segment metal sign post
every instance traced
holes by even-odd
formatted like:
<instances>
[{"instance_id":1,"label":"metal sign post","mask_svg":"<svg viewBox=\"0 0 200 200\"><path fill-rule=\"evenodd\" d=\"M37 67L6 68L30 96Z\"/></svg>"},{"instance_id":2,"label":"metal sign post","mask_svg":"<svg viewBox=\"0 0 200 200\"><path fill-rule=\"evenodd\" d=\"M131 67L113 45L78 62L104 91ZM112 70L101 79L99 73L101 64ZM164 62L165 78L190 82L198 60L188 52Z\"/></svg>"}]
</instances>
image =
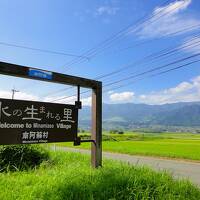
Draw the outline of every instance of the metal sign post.
<instances>
[{"instance_id":1,"label":"metal sign post","mask_svg":"<svg viewBox=\"0 0 200 200\"><path fill-rule=\"evenodd\" d=\"M33 112L34 110L39 108L34 108L34 106L45 107L50 111L55 105L55 109L59 107L59 111L56 111L56 114L60 114L60 118L57 120L62 120L61 112L64 109L71 109L74 117L70 118L77 122L76 118L78 117L78 111L81 107L80 96L80 87L88 88L92 89L92 132L91 139L86 142L92 142L91 153L91 162L92 166L96 168L102 165L102 83L98 81L68 75L35 68L22 66L3 62L0 62L0 74L43 81L55 83L64 84L70 85L78 87L78 99L75 103L75 105L52 104L48 103L28 101L1 99L0 115L2 112L2 104L4 107L3 114L12 115L12 120L11 119L10 124L17 124L26 128L26 124L21 123L25 117L21 115L21 111L25 111L29 108L33 108ZM2 121L0 121L0 144L10 144L23 143L29 143L26 137L23 141L23 136L20 127L12 130L6 127L6 123L8 119L7 116L3 116ZM66 137L68 141L73 141L77 145L85 141L81 141L79 137L77 137L77 129L76 122L71 127L71 132L68 128L68 133L72 133L70 137ZM62 128L55 130L65 138L65 132ZM44 116L39 116L39 114L37 119L42 119L44 123L48 124L50 121L45 118L44 120ZM33 139L30 143L38 143L41 141L36 139L34 134L32 134ZM52 142L56 140L56 135L50 132L52 138ZM24 131L29 133L33 130L27 126L28 131L24 129ZM51 126L58 125L51 121ZM11 109L9 113L4 111L8 111L9 105ZM4 135L6 139L4 141L1 137ZM42 132L44 130L38 129L38 132ZM17 104L21 109L16 108ZM13 123L16 121L14 120L20 120L16 123ZM40 138L42 143L44 138ZM14 116L13 115L17 114L21 116ZM25 109L24 105L28 105ZM56 110L52 110L53 113ZM57 141L60 142L59 138Z\"/></svg>"}]
</instances>

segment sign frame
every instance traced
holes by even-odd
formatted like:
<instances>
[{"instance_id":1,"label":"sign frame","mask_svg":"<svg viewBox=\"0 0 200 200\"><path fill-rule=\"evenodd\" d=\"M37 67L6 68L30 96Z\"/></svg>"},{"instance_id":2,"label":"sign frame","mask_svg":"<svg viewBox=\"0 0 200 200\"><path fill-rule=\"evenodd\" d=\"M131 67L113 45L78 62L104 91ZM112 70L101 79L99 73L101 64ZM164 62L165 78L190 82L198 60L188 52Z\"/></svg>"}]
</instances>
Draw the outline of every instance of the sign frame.
<instances>
[{"instance_id":1,"label":"sign frame","mask_svg":"<svg viewBox=\"0 0 200 200\"><path fill-rule=\"evenodd\" d=\"M2 131L1 136L0 144L4 145L15 144L32 144L64 142L73 142L77 140L78 126L78 109L79 109L76 105L64 104L45 102L34 101L20 100L8 99L0 98L0 130Z\"/></svg>"},{"instance_id":2,"label":"sign frame","mask_svg":"<svg viewBox=\"0 0 200 200\"><path fill-rule=\"evenodd\" d=\"M0 62L0 74L17 77L42 81L62 84L76 86L80 89L80 87L92 89L92 119L91 142L91 163L94 168L98 168L98 167L102 166L102 82L90 79L74 76L64 74L45 70L36 68L23 66L4 62ZM37 76L38 75L31 75L30 70L37 72L41 72L42 73ZM49 74L51 76L45 76L45 74ZM77 145L78 144L82 141L77 141Z\"/></svg>"}]
</instances>

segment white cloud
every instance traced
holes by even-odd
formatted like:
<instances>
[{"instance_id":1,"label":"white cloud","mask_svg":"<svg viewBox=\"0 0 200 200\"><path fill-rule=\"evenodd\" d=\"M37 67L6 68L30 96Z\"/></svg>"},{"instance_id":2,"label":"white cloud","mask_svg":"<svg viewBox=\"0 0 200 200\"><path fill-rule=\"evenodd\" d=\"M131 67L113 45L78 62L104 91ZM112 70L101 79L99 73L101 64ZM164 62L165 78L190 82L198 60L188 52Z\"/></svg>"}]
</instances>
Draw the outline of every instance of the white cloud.
<instances>
[{"instance_id":1,"label":"white cloud","mask_svg":"<svg viewBox=\"0 0 200 200\"><path fill-rule=\"evenodd\" d=\"M183 102L187 102L200 101L200 76L198 76L193 79L187 82L183 82L172 88L171 88L156 92L154 92L147 94L140 95L137 99L140 103L155 104L163 104L170 103Z\"/></svg>"},{"instance_id":2,"label":"white cloud","mask_svg":"<svg viewBox=\"0 0 200 200\"><path fill-rule=\"evenodd\" d=\"M14 96L14 99L29 100L33 100L37 101L39 98L37 96L23 92L16 92ZM10 99L12 98L12 94L11 91L9 91L1 90L0 93L0 98L6 98Z\"/></svg>"},{"instance_id":3,"label":"white cloud","mask_svg":"<svg viewBox=\"0 0 200 200\"><path fill-rule=\"evenodd\" d=\"M186 28L190 27L194 27L192 29L193 30L199 28L194 26L196 26L200 24L200 20L193 17L194 16L186 15L182 12L188 8L188 7L192 2L192 0L178 0L180 1L175 1L163 7L159 7L155 8L152 14L153 17L148 22L143 24L137 32L137 36L138 35L142 38L150 38L164 36L181 30L185 30L183 31L186 32L192 31Z\"/></svg>"},{"instance_id":4,"label":"white cloud","mask_svg":"<svg viewBox=\"0 0 200 200\"><path fill-rule=\"evenodd\" d=\"M106 92L109 94L113 94L115 92L111 90L111 91Z\"/></svg>"},{"instance_id":5,"label":"white cloud","mask_svg":"<svg viewBox=\"0 0 200 200\"><path fill-rule=\"evenodd\" d=\"M194 87L192 83L187 82L183 82L181 83L175 87L173 88L171 88L165 91L167 93L176 94L184 92L189 90L193 88Z\"/></svg>"},{"instance_id":6,"label":"white cloud","mask_svg":"<svg viewBox=\"0 0 200 200\"><path fill-rule=\"evenodd\" d=\"M200 36L198 37L191 37L186 39L180 47L184 49L185 52L194 53L200 53Z\"/></svg>"},{"instance_id":7,"label":"white cloud","mask_svg":"<svg viewBox=\"0 0 200 200\"><path fill-rule=\"evenodd\" d=\"M156 7L154 11L154 14L159 13L169 13L169 11L171 15L172 15L179 12L180 11L186 9L192 2L192 0L178 0L180 1L176 1L172 2L166 6L162 7Z\"/></svg>"},{"instance_id":8,"label":"white cloud","mask_svg":"<svg viewBox=\"0 0 200 200\"><path fill-rule=\"evenodd\" d=\"M77 96L73 96L66 98L66 96L49 97L41 98L38 96L37 96L23 92L16 92L14 98L14 99L25 100L37 101L50 102L54 103L69 104L74 104L77 100ZM11 99L12 97L12 91L0 90L0 98ZM88 97L86 98L81 98L82 104L84 106L91 106L92 97Z\"/></svg>"},{"instance_id":9,"label":"white cloud","mask_svg":"<svg viewBox=\"0 0 200 200\"><path fill-rule=\"evenodd\" d=\"M123 103L132 102L134 98L134 92L122 92L120 93L114 93L109 96L111 102L116 103Z\"/></svg>"},{"instance_id":10,"label":"white cloud","mask_svg":"<svg viewBox=\"0 0 200 200\"><path fill-rule=\"evenodd\" d=\"M92 98L90 97L86 98L83 98L81 99L83 107L84 106L91 106L92 100Z\"/></svg>"},{"instance_id":11,"label":"white cloud","mask_svg":"<svg viewBox=\"0 0 200 200\"><path fill-rule=\"evenodd\" d=\"M100 6L96 11L96 15L105 15L103 14L110 15L114 15L118 12L119 8L118 7L104 6Z\"/></svg>"}]
</instances>

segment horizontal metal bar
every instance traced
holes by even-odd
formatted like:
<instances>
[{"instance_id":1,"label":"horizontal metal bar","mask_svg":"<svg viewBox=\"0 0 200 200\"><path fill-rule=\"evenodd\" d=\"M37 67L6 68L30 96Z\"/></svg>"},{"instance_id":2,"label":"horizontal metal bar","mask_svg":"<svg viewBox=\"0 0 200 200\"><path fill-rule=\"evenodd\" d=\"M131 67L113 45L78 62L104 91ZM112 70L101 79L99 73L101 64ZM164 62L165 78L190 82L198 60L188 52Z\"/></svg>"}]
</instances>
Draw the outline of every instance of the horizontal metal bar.
<instances>
[{"instance_id":1,"label":"horizontal metal bar","mask_svg":"<svg viewBox=\"0 0 200 200\"><path fill-rule=\"evenodd\" d=\"M80 77L73 76L45 70L36 68L29 67L13 64L2 62L0 62L0 74L1 74L18 77L32 79L37 80L50 82L64 84L76 86L78 85L81 87L94 89L92 88L98 88L101 83L101 82L93 80ZM30 76L29 72L30 68L31 70L35 70L42 71L47 73L51 73L52 78L50 79L46 79L42 77L36 77Z\"/></svg>"},{"instance_id":2,"label":"horizontal metal bar","mask_svg":"<svg viewBox=\"0 0 200 200\"><path fill-rule=\"evenodd\" d=\"M80 142L82 143L91 142L95 144L95 140L87 139L85 140L81 140Z\"/></svg>"}]
</instances>

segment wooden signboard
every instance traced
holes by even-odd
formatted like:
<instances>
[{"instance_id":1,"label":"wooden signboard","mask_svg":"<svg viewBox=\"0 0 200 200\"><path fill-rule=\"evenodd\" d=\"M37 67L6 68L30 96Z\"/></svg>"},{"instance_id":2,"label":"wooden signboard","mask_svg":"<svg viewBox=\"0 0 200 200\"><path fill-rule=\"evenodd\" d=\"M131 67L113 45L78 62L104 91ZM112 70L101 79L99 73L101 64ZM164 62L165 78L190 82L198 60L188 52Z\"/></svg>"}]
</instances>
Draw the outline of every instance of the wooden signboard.
<instances>
[{"instance_id":1,"label":"wooden signboard","mask_svg":"<svg viewBox=\"0 0 200 200\"><path fill-rule=\"evenodd\" d=\"M75 141L77 137L77 129L78 113L78 109L73 105L59 104L38 102L32 101L13 100L5 99L0 99L0 144L20 144L41 143L56 142Z\"/></svg>"}]
</instances>

